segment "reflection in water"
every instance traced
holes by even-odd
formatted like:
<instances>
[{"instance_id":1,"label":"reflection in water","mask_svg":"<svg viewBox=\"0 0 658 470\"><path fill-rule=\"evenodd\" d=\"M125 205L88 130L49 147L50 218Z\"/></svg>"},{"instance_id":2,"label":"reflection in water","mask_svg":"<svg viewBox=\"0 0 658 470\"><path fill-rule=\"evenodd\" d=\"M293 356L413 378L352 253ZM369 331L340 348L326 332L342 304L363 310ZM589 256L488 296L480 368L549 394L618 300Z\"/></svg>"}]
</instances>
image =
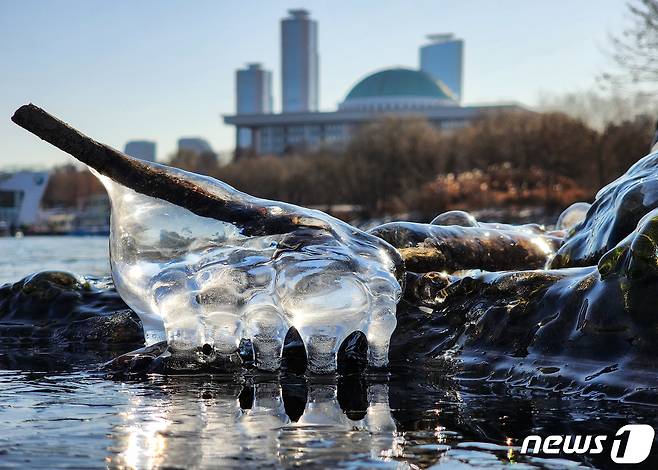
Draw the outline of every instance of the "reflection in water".
<instances>
[{"instance_id":1,"label":"reflection in water","mask_svg":"<svg viewBox=\"0 0 658 470\"><path fill-rule=\"evenodd\" d=\"M118 456L128 468L154 468L162 465L166 449L166 439L162 433L167 429L171 422L165 418L164 408L150 416L148 420L142 421L139 413L132 412L124 413L123 417L127 423L125 431L126 435L125 449ZM134 410L142 409L144 400L139 397L133 397L130 402Z\"/></svg>"},{"instance_id":2,"label":"reflection in water","mask_svg":"<svg viewBox=\"0 0 658 470\"><path fill-rule=\"evenodd\" d=\"M188 377L156 378L147 390L125 386L124 391L130 395L130 407L114 430L109 466L135 468L174 467L181 468L316 466L335 467L337 462L351 462L358 466L369 468L376 465L391 468L427 467L437 463L468 466L495 465L517 462L539 467L563 465L568 462L519 456L520 437L528 432L528 425L516 426L533 417L527 401L512 399L495 409L487 409L476 396L471 403L460 392L401 382L366 383L363 379L340 379L316 382L301 380L289 382L277 380L242 384L218 382Z\"/></svg>"},{"instance_id":3,"label":"reflection in water","mask_svg":"<svg viewBox=\"0 0 658 470\"><path fill-rule=\"evenodd\" d=\"M561 468L565 465L551 456L549 461L521 456L518 449L524 436L557 434L610 435L629 422L658 425L658 407L509 388L502 384L486 384L481 381L456 382L433 372L424 377L392 374L359 376L307 377L288 374L281 376L205 376L152 376L145 381L119 382L86 372L46 372L0 371L0 428L12 430L0 434L0 467L59 468L203 468L234 467L249 468L306 466L330 468L345 466L352 468L426 468L438 463L468 468L521 462L533 466ZM611 465L608 454L565 456L582 465L604 467ZM654 453L647 462L648 468L658 468L658 457Z\"/></svg>"},{"instance_id":4,"label":"reflection in water","mask_svg":"<svg viewBox=\"0 0 658 470\"><path fill-rule=\"evenodd\" d=\"M390 460L390 449L395 445L396 428L388 401L388 384L373 384L367 387L364 395L352 387L350 391L364 396L339 396L337 383L292 383L266 382L247 385L206 382L177 378L176 383L162 384L162 394L140 394L128 388L125 392L131 394L129 410L122 415L123 421L115 430L113 450L118 452L110 458L112 465L132 468L175 467L208 467L235 465L239 461L277 465L335 460L337 451L358 455L361 459ZM400 462L390 462L396 467Z\"/></svg>"}]
</instances>

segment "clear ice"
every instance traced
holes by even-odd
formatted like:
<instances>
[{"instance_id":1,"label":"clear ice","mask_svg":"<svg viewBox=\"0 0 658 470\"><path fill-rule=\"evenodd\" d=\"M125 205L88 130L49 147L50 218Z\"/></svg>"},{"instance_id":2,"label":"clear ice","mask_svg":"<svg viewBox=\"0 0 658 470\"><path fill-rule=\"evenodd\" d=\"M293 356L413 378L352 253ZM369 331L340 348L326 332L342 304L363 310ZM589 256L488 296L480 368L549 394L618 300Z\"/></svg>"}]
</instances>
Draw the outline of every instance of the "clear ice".
<instances>
[{"instance_id":1,"label":"clear ice","mask_svg":"<svg viewBox=\"0 0 658 470\"><path fill-rule=\"evenodd\" d=\"M571 205L562 212L558 218L556 225L556 230L568 230L574 227L585 219L588 212L591 206L591 204L584 202L576 202Z\"/></svg>"},{"instance_id":2,"label":"clear ice","mask_svg":"<svg viewBox=\"0 0 658 470\"><path fill-rule=\"evenodd\" d=\"M371 366L387 366L389 341L396 324L395 309L401 295L401 283L396 276L400 266L396 251L384 241L320 212L256 198L240 192L218 180L155 164L149 164L205 189L223 200L236 201L258 210L265 218L290 214L300 227L282 234L247 235L235 224L197 215L185 208L135 191L95 172L107 189L112 204L110 246L112 274L118 293L142 320L147 344L166 340L172 354L203 358L200 350L211 356L229 357L237 351L241 339L252 340L256 368L275 371L280 365L284 339L291 326L298 331L306 348L309 370L317 374L335 370L338 349L345 338L357 330L366 334L369 347L368 359Z\"/></svg>"}]
</instances>

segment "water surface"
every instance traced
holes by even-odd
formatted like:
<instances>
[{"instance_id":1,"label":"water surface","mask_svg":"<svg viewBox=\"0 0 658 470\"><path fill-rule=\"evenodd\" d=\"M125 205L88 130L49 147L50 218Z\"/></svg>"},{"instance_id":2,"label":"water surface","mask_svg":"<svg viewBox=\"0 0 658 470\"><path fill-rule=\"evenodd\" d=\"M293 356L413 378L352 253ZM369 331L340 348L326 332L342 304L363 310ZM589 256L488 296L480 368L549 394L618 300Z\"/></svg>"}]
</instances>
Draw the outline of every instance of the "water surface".
<instances>
[{"instance_id":1,"label":"water surface","mask_svg":"<svg viewBox=\"0 0 658 470\"><path fill-rule=\"evenodd\" d=\"M527 457L518 453L523 437L532 434L612 434L625 423L648 423L658 428L658 407L598 399L596 395L566 395L552 391L530 390L501 383L447 379L439 370L431 373L412 370L377 375L312 377L287 373L178 377L151 376L139 381L114 381L93 370L112 354L91 354L75 351L9 349L0 345L0 468L273 468L297 466L316 468L424 468L439 465L449 468L497 467L514 463L514 468L583 466L608 467L612 465L606 453L596 456ZM62 269L97 275L107 274L107 240L100 237L27 237L23 239L0 239L0 282L16 280L30 272L47 269ZM644 467L658 467L655 449Z\"/></svg>"},{"instance_id":2,"label":"water surface","mask_svg":"<svg viewBox=\"0 0 658 470\"><path fill-rule=\"evenodd\" d=\"M108 238L103 236L27 236L22 238L6 237L0 237L0 283L13 282L31 273L44 270L67 270L80 274L88 274L100 276L109 275L110 271L109 260Z\"/></svg>"}]
</instances>

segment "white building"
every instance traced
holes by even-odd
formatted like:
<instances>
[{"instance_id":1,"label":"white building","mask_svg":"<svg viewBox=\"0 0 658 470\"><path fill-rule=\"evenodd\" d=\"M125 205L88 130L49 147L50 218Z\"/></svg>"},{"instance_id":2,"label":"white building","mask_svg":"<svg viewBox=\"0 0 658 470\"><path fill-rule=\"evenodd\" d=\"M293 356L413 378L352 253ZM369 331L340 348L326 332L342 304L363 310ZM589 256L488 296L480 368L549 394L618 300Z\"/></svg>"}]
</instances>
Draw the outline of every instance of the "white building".
<instances>
[{"instance_id":1,"label":"white building","mask_svg":"<svg viewBox=\"0 0 658 470\"><path fill-rule=\"evenodd\" d=\"M39 214L39 208L47 183L49 174L45 172L21 171L16 173L0 175L0 223L8 228L17 228L22 226L31 225L37 222Z\"/></svg>"}]
</instances>

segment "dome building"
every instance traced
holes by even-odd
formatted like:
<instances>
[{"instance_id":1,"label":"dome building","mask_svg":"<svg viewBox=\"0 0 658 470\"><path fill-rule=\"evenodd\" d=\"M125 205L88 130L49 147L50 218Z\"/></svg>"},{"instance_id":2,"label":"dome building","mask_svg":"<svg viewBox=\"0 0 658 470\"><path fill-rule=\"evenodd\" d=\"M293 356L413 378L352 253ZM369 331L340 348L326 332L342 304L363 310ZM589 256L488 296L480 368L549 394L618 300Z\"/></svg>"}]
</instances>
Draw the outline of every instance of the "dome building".
<instances>
[{"instance_id":1,"label":"dome building","mask_svg":"<svg viewBox=\"0 0 658 470\"><path fill-rule=\"evenodd\" d=\"M443 83L434 80L423 71L404 68L390 68L373 73L360 80L349 92L344 100L339 106L338 110L381 111L420 110L449 106L459 106L452 93Z\"/></svg>"},{"instance_id":2,"label":"dome building","mask_svg":"<svg viewBox=\"0 0 658 470\"><path fill-rule=\"evenodd\" d=\"M490 106L462 106L452 91L444 84L423 71L406 68L396 67L377 71L367 75L354 85L335 111L325 112L316 111L248 114L238 114L224 117L224 122L236 126L237 135L247 133L251 136L249 148L242 148L236 143L236 158L246 154L259 155L279 155L345 145L360 126L384 116L422 116L439 129L448 131L468 126L473 120L484 113L503 110L524 110L520 106L503 104Z\"/></svg>"}]
</instances>

